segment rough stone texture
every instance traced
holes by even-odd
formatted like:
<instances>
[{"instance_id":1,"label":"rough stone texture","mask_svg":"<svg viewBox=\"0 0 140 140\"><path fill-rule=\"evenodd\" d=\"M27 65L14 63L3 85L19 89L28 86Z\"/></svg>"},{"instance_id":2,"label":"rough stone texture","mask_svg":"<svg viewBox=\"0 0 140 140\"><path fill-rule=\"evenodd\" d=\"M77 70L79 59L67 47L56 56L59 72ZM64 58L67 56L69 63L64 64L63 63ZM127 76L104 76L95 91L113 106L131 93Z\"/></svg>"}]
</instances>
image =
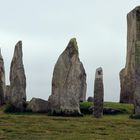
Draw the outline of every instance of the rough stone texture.
<instances>
[{"instance_id":1,"label":"rough stone texture","mask_svg":"<svg viewBox=\"0 0 140 140\"><path fill-rule=\"evenodd\" d=\"M5 97L5 103L9 103L11 99L10 89L10 85L8 85L6 86Z\"/></svg>"},{"instance_id":2,"label":"rough stone texture","mask_svg":"<svg viewBox=\"0 0 140 140\"><path fill-rule=\"evenodd\" d=\"M4 104L4 100L5 88L6 88L5 83L5 73L4 62L3 58L1 54L1 48L0 51L0 105L3 105Z\"/></svg>"},{"instance_id":3,"label":"rough stone texture","mask_svg":"<svg viewBox=\"0 0 140 140\"><path fill-rule=\"evenodd\" d=\"M77 43L75 38L71 39L68 45L65 50L60 56L55 66L53 74L52 85L52 93L50 97L49 96L49 100L51 107L51 112L52 114L69 115L77 115L81 114L80 112L79 105L79 101L83 101L86 100L86 74L82 63L80 62L79 57L78 48Z\"/></svg>"},{"instance_id":4,"label":"rough stone texture","mask_svg":"<svg viewBox=\"0 0 140 140\"><path fill-rule=\"evenodd\" d=\"M22 49L22 42L20 41L16 44L13 57L11 64L10 71L10 86L11 100L11 104L19 111L23 111L24 109L24 105L26 101L26 79L24 69L22 57L23 56Z\"/></svg>"},{"instance_id":5,"label":"rough stone texture","mask_svg":"<svg viewBox=\"0 0 140 140\"><path fill-rule=\"evenodd\" d=\"M134 112L135 116L140 116L140 6L136 8L132 11L131 15L132 13L133 17L134 22L135 20L136 26L133 30L137 33L133 34L136 36L133 39L134 42L133 43L135 42L135 61L134 65L135 64L133 67L135 68L135 85L134 100Z\"/></svg>"},{"instance_id":6,"label":"rough stone texture","mask_svg":"<svg viewBox=\"0 0 140 140\"><path fill-rule=\"evenodd\" d=\"M138 7L137 7L129 13L128 12L127 19L127 27L128 31L127 36L127 52L126 65L124 69L120 72L121 86L121 91L120 102L130 103L134 103L134 115L139 116L140 116L140 6Z\"/></svg>"},{"instance_id":7,"label":"rough stone texture","mask_svg":"<svg viewBox=\"0 0 140 140\"><path fill-rule=\"evenodd\" d=\"M94 87L94 108L93 113L94 117L99 118L103 116L103 107L104 93L103 78L103 71L101 67L97 69L96 70L95 78Z\"/></svg>"},{"instance_id":8,"label":"rough stone texture","mask_svg":"<svg viewBox=\"0 0 140 140\"><path fill-rule=\"evenodd\" d=\"M89 102L93 102L94 100L94 98L92 97L88 97L87 101Z\"/></svg>"},{"instance_id":9,"label":"rough stone texture","mask_svg":"<svg viewBox=\"0 0 140 140\"><path fill-rule=\"evenodd\" d=\"M49 105L48 101L42 100L44 99L36 98L32 98L27 107L27 111L38 112L42 113L42 112L46 113L45 112L47 113L49 110Z\"/></svg>"},{"instance_id":10,"label":"rough stone texture","mask_svg":"<svg viewBox=\"0 0 140 140\"><path fill-rule=\"evenodd\" d=\"M133 103L134 101L134 95L136 84L135 85L136 80L138 83L139 79L139 78L135 78L138 76L139 77L139 73L138 71L140 64L140 7L136 7L136 8L129 13L128 12L127 19L127 52L126 63L125 68L121 70L120 75L120 83L121 87L120 100L121 103Z\"/></svg>"}]
</instances>

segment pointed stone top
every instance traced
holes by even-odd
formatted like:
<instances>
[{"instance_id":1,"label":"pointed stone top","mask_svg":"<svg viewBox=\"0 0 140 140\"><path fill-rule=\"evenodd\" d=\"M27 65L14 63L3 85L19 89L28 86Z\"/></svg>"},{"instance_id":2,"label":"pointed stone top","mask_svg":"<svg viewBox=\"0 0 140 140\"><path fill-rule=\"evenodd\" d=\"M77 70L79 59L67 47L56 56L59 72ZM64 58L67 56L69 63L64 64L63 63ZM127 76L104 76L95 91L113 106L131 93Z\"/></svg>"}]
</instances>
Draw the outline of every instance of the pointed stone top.
<instances>
[{"instance_id":1,"label":"pointed stone top","mask_svg":"<svg viewBox=\"0 0 140 140\"><path fill-rule=\"evenodd\" d=\"M18 41L16 45L17 46L22 46L22 41Z\"/></svg>"},{"instance_id":2,"label":"pointed stone top","mask_svg":"<svg viewBox=\"0 0 140 140\"><path fill-rule=\"evenodd\" d=\"M69 54L71 58L74 54L76 54L78 55L79 54L78 51L78 47L77 43L76 38L72 38L72 40L71 38L67 46L66 50Z\"/></svg>"},{"instance_id":3,"label":"pointed stone top","mask_svg":"<svg viewBox=\"0 0 140 140\"><path fill-rule=\"evenodd\" d=\"M15 46L15 52L17 53L18 52L22 52L22 41L18 41L16 45Z\"/></svg>"},{"instance_id":4,"label":"pointed stone top","mask_svg":"<svg viewBox=\"0 0 140 140\"><path fill-rule=\"evenodd\" d=\"M102 67L100 67L96 69L95 79L102 78L103 76L103 72Z\"/></svg>"},{"instance_id":5,"label":"pointed stone top","mask_svg":"<svg viewBox=\"0 0 140 140\"><path fill-rule=\"evenodd\" d=\"M22 41L18 41L16 45L15 46L15 51L19 51L17 52L22 51Z\"/></svg>"},{"instance_id":6,"label":"pointed stone top","mask_svg":"<svg viewBox=\"0 0 140 140\"><path fill-rule=\"evenodd\" d=\"M76 38L71 38L73 39L70 39L68 46L69 47L74 47L78 52L78 47L77 43Z\"/></svg>"},{"instance_id":7,"label":"pointed stone top","mask_svg":"<svg viewBox=\"0 0 140 140\"><path fill-rule=\"evenodd\" d=\"M18 59L19 61L22 60L22 41L18 41L15 46L14 52L13 59Z\"/></svg>"}]
</instances>

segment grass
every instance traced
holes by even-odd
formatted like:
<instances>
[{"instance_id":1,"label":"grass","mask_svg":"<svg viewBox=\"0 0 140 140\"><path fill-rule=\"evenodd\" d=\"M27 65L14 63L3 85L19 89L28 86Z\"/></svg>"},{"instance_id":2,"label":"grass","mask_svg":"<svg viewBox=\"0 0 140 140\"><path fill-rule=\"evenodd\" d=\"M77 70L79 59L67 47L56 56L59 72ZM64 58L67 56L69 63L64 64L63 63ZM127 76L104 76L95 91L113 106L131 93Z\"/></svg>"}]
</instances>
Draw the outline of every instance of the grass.
<instances>
[{"instance_id":1,"label":"grass","mask_svg":"<svg viewBox=\"0 0 140 140\"><path fill-rule=\"evenodd\" d=\"M121 110L121 112L123 112L125 114L132 114L133 110L133 105L131 104L126 104L114 102L105 102L104 105L105 108L109 108ZM88 110L92 105L93 107L93 103L91 102L82 102L80 103L80 107L83 111L87 112L84 110ZM91 113L90 111L89 113Z\"/></svg>"},{"instance_id":2,"label":"grass","mask_svg":"<svg viewBox=\"0 0 140 140\"><path fill-rule=\"evenodd\" d=\"M134 119L130 119L129 116L128 112L131 112L132 106L130 105L121 104L113 103L105 103L105 106L110 107L110 105L116 107L116 106L125 110L127 110L127 112L123 114L115 115L106 115L101 119L97 119L95 118L91 115L86 115L83 117L58 117L48 116L45 114L20 113L8 114L3 113L3 108L0 109L0 140L139 140L140 136L140 120Z\"/></svg>"},{"instance_id":3,"label":"grass","mask_svg":"<svg viewBox=\"0 0 140 140\"><path fill-rule=\"evenodd\" d=\"M124 113L126 113L131 114L133 111L133 105L131 104L127 104L112 102L105 102L104 105L106 108L109 107L114 109L118 109L122 111Z\"/></svg>"}]
</instances>

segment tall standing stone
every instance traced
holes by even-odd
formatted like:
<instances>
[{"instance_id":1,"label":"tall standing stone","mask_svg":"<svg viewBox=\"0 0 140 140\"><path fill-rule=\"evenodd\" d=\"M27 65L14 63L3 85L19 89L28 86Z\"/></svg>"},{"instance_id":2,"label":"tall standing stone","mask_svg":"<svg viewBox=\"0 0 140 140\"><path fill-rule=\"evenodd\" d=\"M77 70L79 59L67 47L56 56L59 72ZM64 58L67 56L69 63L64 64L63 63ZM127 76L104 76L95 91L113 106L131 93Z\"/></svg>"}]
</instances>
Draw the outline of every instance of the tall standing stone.
<instances>
[{"instance_id":1,"label":"tall standing stone","mask_svg":"<svg viewBox=\"0 0 140 140\"><path fill-rule=\"evenodd\" d=\"M16 44L13 57L11 64L10 71L10 88L11 100L11 104L19 111L23 111L24 109L24 105L26 101L26 80L24 68L23 63L22 56L23 58L22 47L22 42L20 41Z\"/></svg>"},{"instance_id":2,"label":"tall standing stone","mask_svg":"<svg viewBox=\"0 0 140 140\"><path fill-rule=\"evenodd\" d=\"M135 27L133 32L137 33L135 35L134 33L135 37L133 39L134 42L133 43L135 42L135 61L134 65L135 73L135 85L134 100L134 113L136 116L140 116L140 6L138 7L137 7L133 10L131 14L133 14L133 20L134 20L136 25L135 26L137 27Z\"/></svg>"},{"instance_id":3,"label":"tall standing stone","mask_svg":"<svg viewBox=\"0 0 140 140\"><path fill-rule=\"evenodd\" d=\"M4 104L4 97L6 85L5 84L5 73L4 62L1 52L1 48L0 50L0 105Z\"/></svg>"},{"instance_id":4,"label":"tall standing stone","mask_svg":"<svg viewBox=\"0 0 140 140\"><path fill-rule=\"evenodd\" d=\"M127 52L126 63L125 68L121 70L120 75L120 82L121 87L120 100L121 103L134 103L134 94L136 90L139 92L140 92L140 90L136 89L140 86L140 7L136 7L136 8L129 13L128 12L127 19Z\"/></svg>"},{"instance_id":5,"label":"tall standing stone","mask_svg":"<svg viewBox=\"0 0 140 140\"><path fill-rule=\"evenodd\" d=\"M94 109L93 113L94 117L99 118L103 116L103 107L104 93L103 78L103 71L101 67L97 69L96 70L94 85Z\"/></svg>"},{"instance_id":6,"label":"tall standing stone","mask_svg":"<svg viewBox=\"0 0 140 140\"><path fill-rule=\"evenodd\" d=\"M86 92L86 75L85 70L82 63L80 62L78 48L77 43L75 38L71 39L63 53L59 57L54 69L52 83L52 93L50 97L49 98L50 105L52 114L63 115L77 115L81 114L79 107L79 104L80 100L85 100Z\"/></svg>"}]
</instances>

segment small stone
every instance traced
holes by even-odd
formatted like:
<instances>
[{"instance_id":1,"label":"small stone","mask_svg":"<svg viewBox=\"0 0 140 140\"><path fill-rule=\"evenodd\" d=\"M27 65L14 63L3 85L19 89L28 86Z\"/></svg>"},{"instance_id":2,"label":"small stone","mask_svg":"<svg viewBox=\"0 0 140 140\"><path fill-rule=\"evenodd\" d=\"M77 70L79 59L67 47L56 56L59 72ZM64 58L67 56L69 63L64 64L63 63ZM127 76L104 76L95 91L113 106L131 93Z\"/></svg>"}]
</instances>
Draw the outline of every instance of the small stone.
<instances>
[{"instance_id":1,"label":"small stone","mask_svg":"<svg viewBox=\"0 0 140 140\"><path fill-rule=\"evenodd\" d=\"M104 108L103 110L103 114L111 115L120 114L124 112L120 109L108 108Z\"/></svg>"},{"instance_id":2,"label":"small stone","mask_svg":"<svg viewBox=\"0 0 140 140\"><path fill-rule=\"evenodd\" d=\"M27 107L27 111L35 112L42 113L48 113L49 109L49 105L48 101L38 98L32 98Z\"/></svg>"}]
</instances>

